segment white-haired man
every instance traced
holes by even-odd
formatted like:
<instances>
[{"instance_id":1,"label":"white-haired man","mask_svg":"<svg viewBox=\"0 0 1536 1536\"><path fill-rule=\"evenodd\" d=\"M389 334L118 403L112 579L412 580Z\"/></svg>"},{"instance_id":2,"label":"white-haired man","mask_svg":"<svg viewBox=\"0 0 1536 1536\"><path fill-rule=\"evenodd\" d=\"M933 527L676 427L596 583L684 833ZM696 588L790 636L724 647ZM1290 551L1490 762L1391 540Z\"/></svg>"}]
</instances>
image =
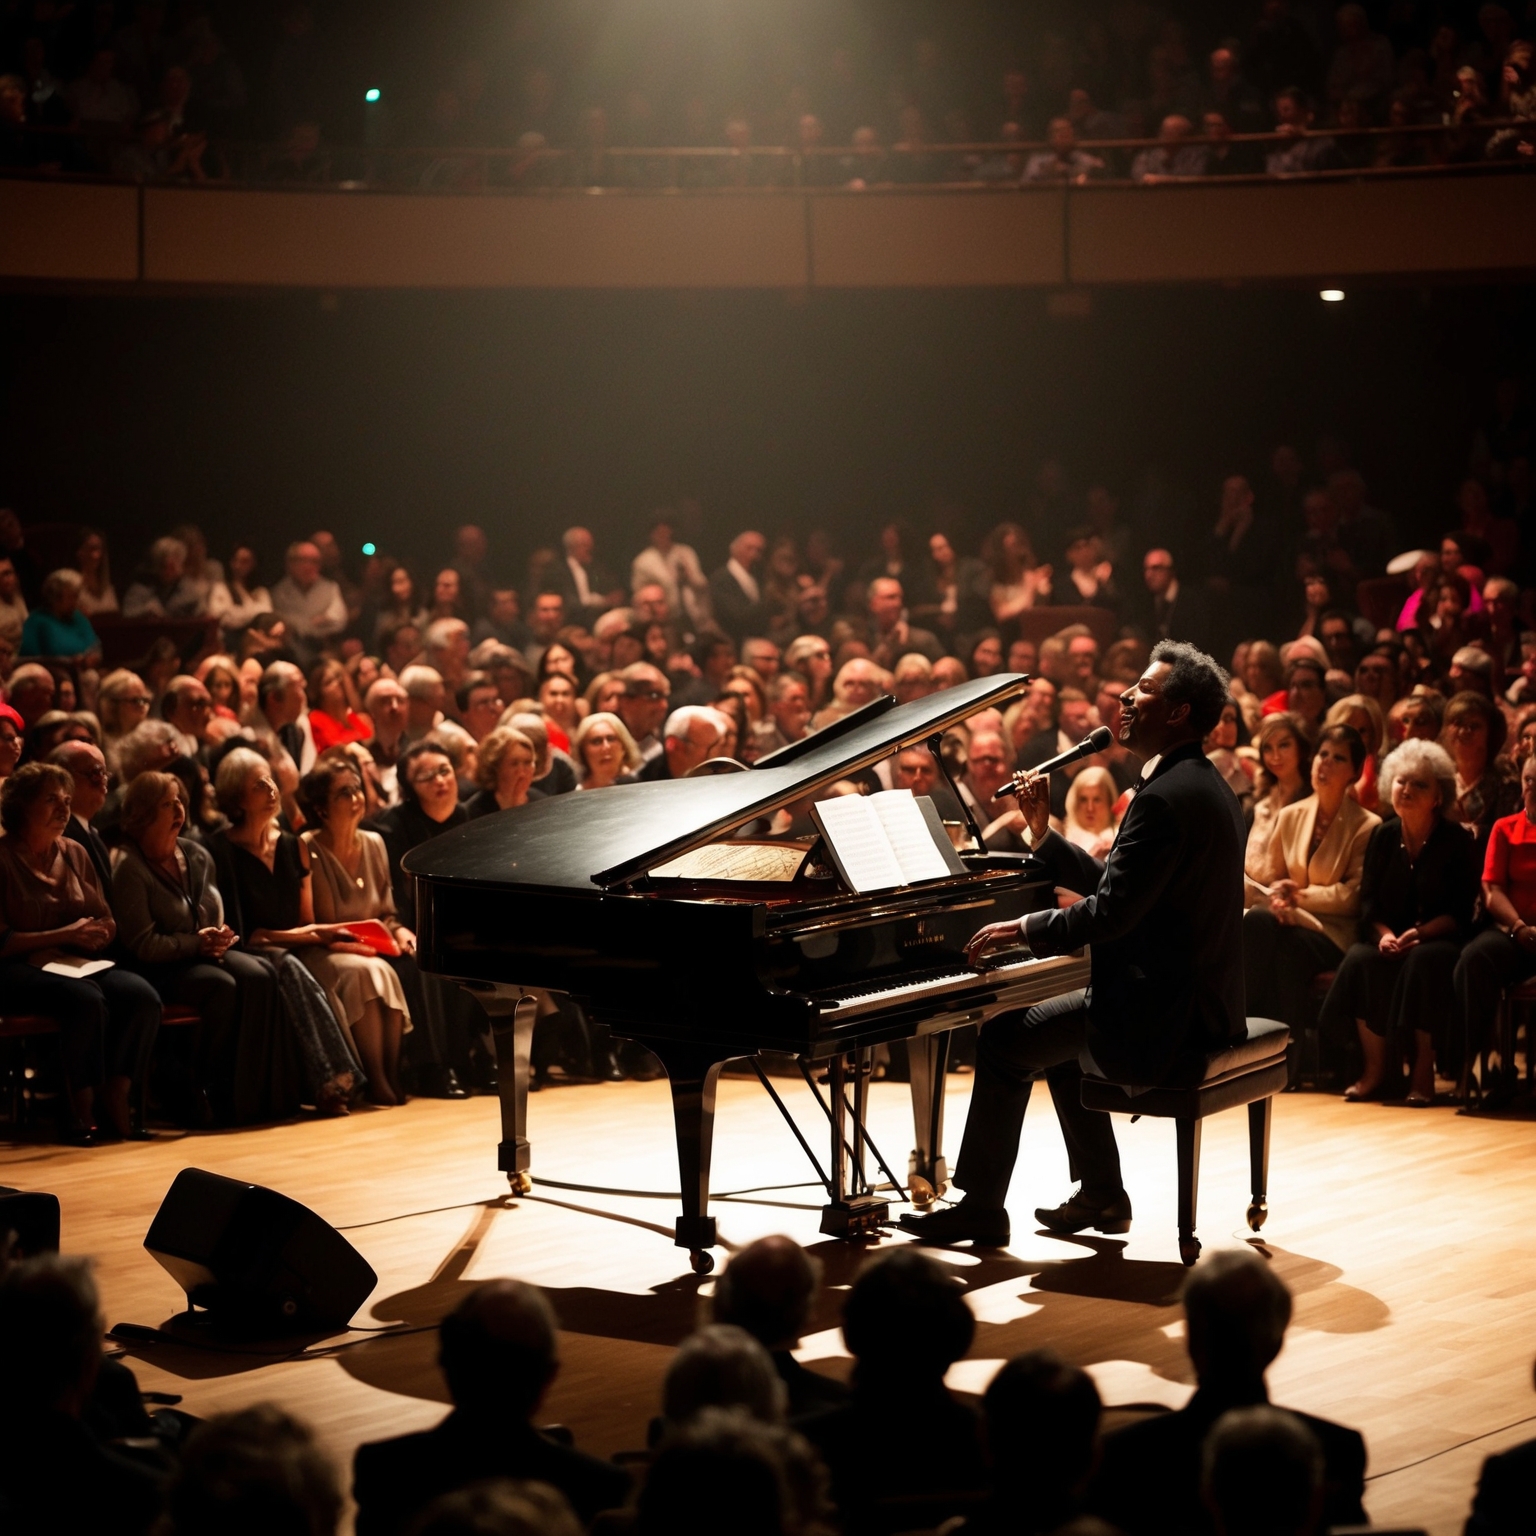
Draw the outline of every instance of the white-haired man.
<instances>
[{"instance_id":1,"label":"white-haired man","mask_svg":"<svg viewBox=\"0 0 1536 1536\"><path fill-rule=\"evenodd\" d=\"M680 779L716 754L730 723L722 714L709 706L689 705L673 711L663 727L663 751L643 767L638 777L642 780Z\"/></svg>"},{"instance_id":2,"label":"white-haired man","mask_svg":"<svg viewBox=\"0 0 1536 1536\"><path fill-rule=\"evenodd\" d=\"M622 584L595 562L596 541L589 529L574 525L562 535L563 560L547 570L544 582L546 590L560 593L571 621L591 623L597 615L623 602Z\"/></svg>"},{"instance_id":3,"label":"white-haired man","mask_svg":"<svg viewBox=\"0 0 1536 1536\"><path fill-rule=\"evenodd\" d=\"M289 546L286 555L286 575L271 588L272 609L283 621L291 644L305 662L313 660L327 641L338 635L346 628L348 617L345 598L338 584L322 575L322 551L312 541L298 541Z\"/></svg>"}]
</instances>

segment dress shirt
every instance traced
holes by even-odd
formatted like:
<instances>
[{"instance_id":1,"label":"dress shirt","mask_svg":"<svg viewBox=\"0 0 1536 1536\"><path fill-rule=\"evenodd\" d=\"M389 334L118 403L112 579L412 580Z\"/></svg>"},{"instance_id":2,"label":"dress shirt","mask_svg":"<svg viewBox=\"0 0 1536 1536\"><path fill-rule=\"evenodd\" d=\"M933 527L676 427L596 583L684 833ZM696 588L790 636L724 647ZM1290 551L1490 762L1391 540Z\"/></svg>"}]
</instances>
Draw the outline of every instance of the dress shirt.
<instances>
[{"instance_id":1,"label":"dress shirt","mask_svg":"<svg viewBox=\"0 0 1536 1536\"><path fill-rule=\"evenodd\" d=\"M747 597L754 604L761 601L760 585L756 579L738 560L733 557L728 559L726 568Z\"/></svg>"}]
</instances>

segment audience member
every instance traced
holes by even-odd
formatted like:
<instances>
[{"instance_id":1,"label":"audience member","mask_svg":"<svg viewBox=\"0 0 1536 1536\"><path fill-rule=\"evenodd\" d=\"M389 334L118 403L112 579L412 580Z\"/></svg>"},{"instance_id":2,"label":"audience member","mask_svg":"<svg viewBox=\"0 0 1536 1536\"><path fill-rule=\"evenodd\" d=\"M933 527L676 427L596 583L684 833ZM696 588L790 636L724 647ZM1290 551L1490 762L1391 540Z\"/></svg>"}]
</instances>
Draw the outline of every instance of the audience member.
<instances>
[{"instance_id":1,"label":"audience member","mask_svg":"<svg viewBox=\"0 0 1536 1536\"><path fill-rule=\"evenodd\" d=\"M285 575L271 590L271 608L283 621L287 637L304 664L312 662L323 644L342 632L348 624L347 606L339 584L322 575L320 549L311 541L298 541L289 545L285 558Z\"/></svg>"},{"instance_id":2,"label":"audience member","mask_svg":"<svg viewBox=\"0 0 1536 1536\"><path fill-rule=\"evenodd\" d=\"M663 751L644 765L637 776L642 781L683 778L718 752L727 724L718 710L705 706L688 705L676 710L667 718L662 733Z\"/></svg>"},{"instance_id":3,"label":"audience member","mask_svg":"<svg viewBox=\"0 0 1536 1536\"><path fill-rule=\"evenodd\" d=\"M763 560L767 545L763 535L754 531L745 531L731 541L728 561L710 575L709 594L713 620L738 643L749 635L762 634L768 627L768 615L759 578L753 573Z\"/></svg>"},{"instance_id":4,"label":"audience member","mask_svg":"<svg viewBox=\"0 0 1536 1536\"><path fill-rule=\"evenodd\" d=\"M1202 1494L1217 1536L1251 1533L1255 1536L1315 1536L1323 1515L1325 1463L1316 1435L1295 1415L1262 1404L1231 1409L1216 1421L1207 1438L1203 1452Z\"/></svg>"},{"instance_id":5,"label":"audience member","mask_svg":"<svg viewBox=\"0 0 1536 1536\"><path fill-rule=\"evenodd\" d=\"M539 755L533 741L524 733L510 726L499 726L490 733L480 745L477 761L476 782L479 790L463 805L468 817L474 819L501 811L514 809L545 797L543 792L532 787Z\"/></svg>"},{"instance_id":6,"label":"audience member","mask_svg":"<svg viewBox=\"0 0 1536 1536\"><path fill-rule=\"evenodd\" d=\"M642 764L639 749L620 716L606 710L585 715L577 729L572 744L572 755L580 774L579 789L590 790L633 781Z\"/></svg>"}]
</instances>

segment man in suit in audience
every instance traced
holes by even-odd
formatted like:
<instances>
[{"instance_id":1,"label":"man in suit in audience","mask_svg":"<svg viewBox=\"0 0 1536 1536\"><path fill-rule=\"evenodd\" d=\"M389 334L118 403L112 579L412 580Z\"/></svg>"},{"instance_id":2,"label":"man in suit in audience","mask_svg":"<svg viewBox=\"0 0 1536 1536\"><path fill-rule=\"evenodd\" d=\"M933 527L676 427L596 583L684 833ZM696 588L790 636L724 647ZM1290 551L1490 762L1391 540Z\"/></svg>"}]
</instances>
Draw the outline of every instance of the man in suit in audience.
<instances>
[{"instance_id":1,"label":"man in suit in audience","mask_svg":"<svg viewBox=\"0 0 1536 1536\"><path fill-rule=\"evenodd\" d=\"M766 540L762 534L750 530L741 533L731 542L728 561L712 573L709 579L710 600L715 622L740 644L747 636L765 634L768 629L768 613L756 572L766 552Z\"/></svg>"},{"instance_id":2,"label":"man in suit in audience","mask_svg":"<svg viewBox=\"0 0 1536 1536\"><path fill-rule=\"evenodd\" d=\"M1037 1221L1055 1233L1128 1231L1132 1214L1109 1116L1080 1105L1084 1061L1115 1082L1146 1086L1199 1078L1207 1054L1246 1036L1241 924L1245 827L1238 802L1202 749L1228 698L1228 676L1209 656L1185 644L1158 644L1144 673L1122 696L1121 740L1146 757L1142 781L1103 864L1050 829L1050 778L1030 777L1017 792L1025 839L1057 885L1084 895L1083 901L982 928L971 940L967 957L980 966L990 952L1012 949L1049 957L1091 946L1091 987L990 1021L980 1033L975 1084L954 1183L967 1193L962 1203L925 1216L904 1215L900 1224L926 1242L1007 1245L1011 1235L1006 1199L1033 1081L1044 1075L1081 1189L1060 1207L1036 1209Z\"/></svg>"},{"instance_id":3,"label":"man in suit in audience","mask_svg":"<svg viewBox=\"0 0 1536 1536\"><path fill-rule=\"evenodd\" d=\"M622 584L595 562L595 539L588 529L577 526L566 530L562 537L563 559L550 565L544 576L544 590L558 593L563 597L566 612L574 622L590 625L600 613L620 604L624 598Z\"/></svg>"},{"instance_id":4,"label":"man in suit in audience","mask_svg":"<svg viewBox=\"0 0 1536 1536\"><path fill-rule=\"evenodd\" d=\"M106 895L111 893L111 866L110 853L104 840L90 823L106 801L109 775L102 752L93 743L72 741L61 744L49 756L48 761L65 769L74 781L70 819L64 835L83 845L89 855Z\"/></svg>"},{"instance_id":5,"label":"man in suit in audience","mask_svg":"<svg viewBox=\"0 0 1536 1536\"><path fill-rule=\"evenodd\" d=\"M689 705L675 710L668 718L663 729L663 752L646 763L637 776L642 781L684 778L694 768L716 755L727 724L719 712L707 706Z\"/></svg>"},{"instance_id":6,"label":"man in suit in audience","mask_svg":"<svg viewBox=\"0 0 1536 1536\"><path fill-rule=\"evenodd\" d=\"M1184 1408L1130 1425L1105 1439L1103 1459L1089 1497L1089 1508L1132 1536L1153 1536L1170 1531L1201 1533L1212 1529L1201 1495L1203 1447L1210 1430L1228 1410L1268 1403L1265 1373L1280 1351L1292 1311L1291 1294L1270 1263L1247 1248L1213 1253L1191 1272L1184 1286L1187 1349L1197 1374L1198 1388ZM1325 1466L1322 1528L1368 1524L1362 1501L1367 1451L1361 1434L1340 1424L1291 1410L1320 1445Z\"/></svg>"},{"instance_id":7,"label":"man in suit in audience","mask_svg":"<svg viewBox=\"0 0 1536 1536\"><path fill-rule=\"evenodd\" d=\"M1153 548L1144 555L1142 590L1127 597L1125 620L1153 645L1164 639L1179 640L1204 649L1209 639L1209 614L1203 591L1197 586L1179 577L1173 555L1168 549Z\"/></svg>"},{"instance_id":8,"label":"man in suit in audience","mask_svg":"<svg viewBox=\"0 0 1536 1536\"><path fill-rule=\"evenodd\" d=\"M409 1529L418 1514L437 1496L489 1478L527 1479L547 1483L563 1494L584 1526L600 1511L621 1506L629 1490L629 1477L619 1468L548 1439L531 1422L559 1368L556 1318L546 1298L536 1287L511 1279L495 1279L476 1288L440 1325L439 1362L455 1407L434 1429L360 1446L353 1464L358 1536L390 1536Z\"/></svg>"}]
</instances>

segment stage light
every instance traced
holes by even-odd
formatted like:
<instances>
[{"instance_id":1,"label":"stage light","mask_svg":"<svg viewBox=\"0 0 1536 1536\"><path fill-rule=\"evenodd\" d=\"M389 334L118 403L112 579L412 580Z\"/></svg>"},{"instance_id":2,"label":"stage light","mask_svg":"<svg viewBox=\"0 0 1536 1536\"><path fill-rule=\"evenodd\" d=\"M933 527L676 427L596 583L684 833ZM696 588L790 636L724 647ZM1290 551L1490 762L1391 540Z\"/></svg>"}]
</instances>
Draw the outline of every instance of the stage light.
<instances>
[{"instance_id":1,"label":"stage light","mask_svg":"<svg viewBox=\"0 0 1536 1536\"><path fill-rule=\"evenodd\" d=\"M381 92L378 87L370 88L365 91L365 102L371 104L378 103L381 99Z\"/></svg>"},{"instance_id":2,"label":"stage light","mask_svg":"<svg viewBox=\"0 0 1536 1536\"><path fill-rule=\"evenodd\" d=\"M1335 288L1328 288L1320 291L1319 296L1324 303L1340 303L1344 301L1346 296L1344 290Z\"/></svg>"},{"instance_id":3,"label":"stage light","mask_svg":"<svg viewBox=\"0 0 1536 1536\"><path fill-rule=\"evenodd\" d=\"M364 543L361 547L361 552L367 557L372 557L376 552L377 548L376 544L370 541Z\"/></svg>"}]
</instances>

